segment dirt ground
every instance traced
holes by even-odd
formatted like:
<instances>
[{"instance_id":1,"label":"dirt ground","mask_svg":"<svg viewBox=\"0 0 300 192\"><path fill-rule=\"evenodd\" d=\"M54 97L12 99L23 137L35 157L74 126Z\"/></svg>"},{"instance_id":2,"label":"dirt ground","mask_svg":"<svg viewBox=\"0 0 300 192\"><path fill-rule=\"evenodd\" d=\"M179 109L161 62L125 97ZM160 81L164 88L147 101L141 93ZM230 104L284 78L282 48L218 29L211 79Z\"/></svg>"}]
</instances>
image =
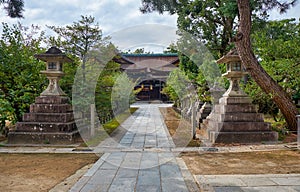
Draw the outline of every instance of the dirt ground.
<instances>
[{"instance_id":1,"label":"dirt ground","mask_svg":"<svg viewBox=\"0 0 300 192\"><path fill-rule=\"evenodd\" d=\"M279 151L257 152L224 153L206 153L200 154L196 152L192 152L182 153L181 156L193 174L202 174L206 175L221 174L277 174L300 173L300 151L283 150ZM190 134L191 126L186 120L181 120L180 115L175 112L172 108L160 108L162 114L168 129L177 147L185 142L182 140L188 139L185 135ZM286 142L294 142L296 137L295 135L286 136ZM198 146L194 144L196 143L200 145L200 141L193 140L189 137L191 141L187 146ZM240 144L227 145L232 146L239 147ZM220 144L217 146L227 146L224 144ZM185 130L185 134L183 134L181 129ZM196 131L200 134L199 130Z\"/></svg>"},{"instance_id":2,"label":"dirt ground","mask_svg":"<svg viewBox=\"0 0 300 192\"><path fill-rule=\"evenodd\" d=\"M300 151L283 150L281 151L255 152L229 153L207 153L203 154L195 153L183 153L181 156L187 165L192 174L198 175L231 174L285 174L300 173Z\"/></svg>"},{"instance_id":3,"label":"dirt ground","mask_svg":"<svg viewBox=\"0 0 300 192\"><path fill-rule=\"evenodd\" d=\"M191 128L192 128L191 123L181 117L172 107L167 107L169 108L160 108L160 112L162 113L165 123L174 142L177 148L178 147L199 147L201 143L198 139L194 140L192 137Z\"/></svg>"},{"instance_id":4,"label":"dirt ground","mask_svg":"<svg viewBox=\"0 0 300 192\"><path fill-rule=\"evenodd\" d=\"M99 157L94 154L0 154L0 168L1 172L0 177L0 191L11 192L45 192L64 180L66 178L75 173L76 171L84 166L95 162Z\"/></svg>"}]
</instances>

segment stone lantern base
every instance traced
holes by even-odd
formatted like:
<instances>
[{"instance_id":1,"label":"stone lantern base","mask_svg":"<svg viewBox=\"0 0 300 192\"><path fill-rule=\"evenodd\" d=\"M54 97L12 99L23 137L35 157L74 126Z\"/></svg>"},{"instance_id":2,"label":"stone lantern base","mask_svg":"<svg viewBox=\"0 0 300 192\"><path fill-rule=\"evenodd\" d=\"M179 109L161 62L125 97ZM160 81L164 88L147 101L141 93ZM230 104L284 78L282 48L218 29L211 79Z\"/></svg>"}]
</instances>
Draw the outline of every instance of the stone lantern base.
<instances>
[{"instance_id":1,"label":"stone lantern base","mask_svg":"<svg viewBox=\"0 0 300 192\"><path fill-rule=\"evenodd\" d=\"M263 114L257 113L257 107L253 105L251 100L248 96L232 97L228 97L224 96L219 100L219 104L215 105L213 111L207 118L203 123L201 127L202 127L206 130L208 139L213 143L242 143L246 144L253 143L272 142L276 142L278 138L278 133L271 131L271 127L269 123L264 122Z\"/></svg>"},{"instance_id":2,"label":"stone lantern base","mask_svg":"<svg viewBox=\"0 0 300 192\"><path fill-rule=\"evenodd\" d=\"M31 104L29 113L24 114L23 118L23 122L17 122L15 131L9 133L8 138L8 144L40 144L63 145L67 145L74 144L80 141L80 136L76 126L72 110L72 107L69 103L69 98L62 96L40 96L36 98L36 99L34 104Z\"/></svg>"}]
</instances>

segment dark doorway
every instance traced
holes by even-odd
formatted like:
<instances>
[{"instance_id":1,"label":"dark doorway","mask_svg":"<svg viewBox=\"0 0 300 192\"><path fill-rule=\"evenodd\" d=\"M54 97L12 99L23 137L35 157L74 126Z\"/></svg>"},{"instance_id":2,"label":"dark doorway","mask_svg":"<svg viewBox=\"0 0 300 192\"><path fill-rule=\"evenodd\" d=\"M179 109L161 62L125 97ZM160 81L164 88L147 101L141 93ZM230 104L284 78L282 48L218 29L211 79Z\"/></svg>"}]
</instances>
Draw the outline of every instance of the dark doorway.
<instances>
[{"instance_id":1,"label":"dark doorway","mask_svg":"<svg viewBox=\"0 0 300 192\"><path fill-rule=\"evenodd\" d=\"M161 92L165 85L165 82L158 80L146 80L142 82L137 86L135 87L135 91L136 90L140 89L140 91L137 95L137 100L146 101L156 100L167 101L167 96Z\"/></svg>"}]
</instances>

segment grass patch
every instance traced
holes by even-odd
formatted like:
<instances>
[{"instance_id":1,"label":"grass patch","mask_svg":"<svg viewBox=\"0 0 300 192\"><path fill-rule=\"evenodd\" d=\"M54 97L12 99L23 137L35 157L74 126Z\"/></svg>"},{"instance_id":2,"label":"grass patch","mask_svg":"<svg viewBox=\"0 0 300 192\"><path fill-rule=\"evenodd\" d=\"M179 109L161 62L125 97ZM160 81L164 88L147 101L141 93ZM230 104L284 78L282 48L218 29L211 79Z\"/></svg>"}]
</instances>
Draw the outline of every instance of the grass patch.
<instances>
[{"instance_id":1,"label":"grass patch","mask_svg":"<svg viewBox=\"0 0 300 192\"><path fill-rule=\"evenodd\" d=\"M114 118L110 121L103 125L103 127L107 134L110 135L116 128L120 126L120 124L124 122L127 118L135 112L138 108L130 108L128 113L128 111L127 111L123 113L118 115L118 116Z\"/></svg>"},{"instance_id":2,"label":"grass patch","mask_svg":"<svg viewBox=\"0 0 300 192\"><path fill-rule=\"evenodd\" d=\"M121 124L137 110L139 108L130 108L129 111L125 111L124 113L120 114L116 117L114 118L110 121L104 124L100 128L96 130L95 135L95 136L87 141L83 144L81 144L81 147L85 147L88 146L92 147L96 146L111 135L120 125Z\"/></svg>"}]
</instances>

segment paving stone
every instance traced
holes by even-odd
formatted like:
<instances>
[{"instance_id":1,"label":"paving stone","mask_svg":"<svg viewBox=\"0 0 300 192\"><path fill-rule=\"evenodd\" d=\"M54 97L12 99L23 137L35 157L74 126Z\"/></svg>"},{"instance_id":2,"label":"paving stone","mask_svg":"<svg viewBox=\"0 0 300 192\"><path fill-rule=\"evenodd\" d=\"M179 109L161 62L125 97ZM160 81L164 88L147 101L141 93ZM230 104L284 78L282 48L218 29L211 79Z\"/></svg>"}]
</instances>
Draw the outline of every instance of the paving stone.
<instances>
[{"instance_id":1,"label":"paving stone","mask_svg":"<svg viewBox=\"0 0 300 192\"><path fill-rule=\"evenodd\" d=\"M84 177L81 177L79 181L71 188L69 192L78 192L85 186L88 181L89 181L90 177L86 176L82 176Z\"/></svg>"},{"instance_id":2,"label":"paving stone","mask_svg":"<svg viewBox=\"0 0 300 192\"><path fill-rule=\"evenodd\" d=\"M110 184L115 176L117 171L118 170L98 170L90 179L88 182L90 184L96 183L99 184Z\"/></svg>"},{"instance_id":3,"label":"paving stone","mask_svg":"<svg viewBox=\"0 0 300 192\"><path fill-rule=\"evenodd\" d=\"M107 162L104 162L100 168L102 170L108 169L111 170L118 169L119 167L120 166L112 163L111 162L108 158L106 161Z\"/></svg>"},{"instance_id":4,"label":"paving stone","mask_svg":"<svg viewBox=\"0 0 300 192\"><path fill-rule=\"evenodd\" d=\"M136 178L118 178L114 180L108 191L111 192L122 192L127 191L125 192L129 191L128 192L134 191L136 182Z\"/></svg>"},{"instance_id":5,"label":"paving stone","mask_svg":"<svg viewBox=\"0 0 300 192\"><path fill-rule=\"evenodd\" d=\"M139 171L138 175L137 186L142 185L156 185L160 184L160 178L159 169L157 168L151 168L149 169L144 169Z\"/></svg>"},{"instance_id":6,"label":"paving stone","mask_svg":"<svg viewBox=\"0 0 300 192\"><path fill-rule=\"evenodd\" d=\"M126 168L130 168L137 169L139 168L142 155L142 153L133 152L131 153L127 153L125 157L123 163L122 161L121 167Z\"/></svg>"},{"instance_id":7,"label":"paving stone","mask_svg":"<svg viewBox=\"0 0 300 192\"><path fill-rule=\"evenodd\" d=\"M292 187L284 186L268 186L266 187L242 187L241 189L245 192L297 192L291 188Z\"/></svg>"},{"instance_id":8,"label":"paving stone","mask_svg":"<svg viewBox=\"0 0 300 192\"><path fill-rule=\"evenodd\" d=\"M136 187L136 192L160 192L161 190L161 186L159 185L140 185Z\"/></svg>"},{"instance_id":9,"label":"paving stone","mask_svg":"<svg viewBox=\"0 0 300 192\"><path fill-rule=\"evenodd\" d=\"M300 186L299 185L297 186L291 186L291 188L297 192L300 192Z\"/></svg>"},{"instance_id":10,"label":"paving stone","mask_svg":"<svg viewBox=\"0 0 300 192\"><path fill-rule=\"evenodd\" d=\"M140 165L140 169L145 169L159 166L158 155L157 153L149 152L143 152L142 155L141 163Z\"/></svg>"},{"instance_id":11,"label":"paving stone","mask_svg":"<svg viewBox=\"0 0 300 192\"><path fill-rule=\"evenodd\" d=\"M131 147L138 148L144 148L145 143L143 142L137 142L133 141L133 144L132 142Z\"/></svg>"},{"instance_id":12,"label":"paving stone","mask_svg":"<svg viewBox=\"0 0 300 192\"><path fill-rule=\"evenodd\" d=\"M219 185L220 187L225 186L227 187L232 186L247 187L247 186L240 178L229 175L225 176L207 176L207 175L203 178L196 177L200 184L201 183L205 182L208 183L210 185L218 187Z\"/></svg>"},{"instance_id":13,"label":"paving stone","mask_svg":"<svg viewBox=\"0 0 300 192\"><path fill-rule=\"evenodd\" d=\"M214 188L214 192L245 192L239 187L214 187L213 190Z\"/></svg>"},{"instance_id":14,"label":"paving stone","mask_svg":"<svg viewBox=\"0 0 300 192\"><path fill-rule=\"evenodd\" d=\"M131 144L133 140L133 138L129 138L125 139L123 138L120 142L120 144Z\"/></svg>"},{"instance_id":15,"label":"paving stone","mask_svg":"<svg viewBox=\"0 0 300 192\"><path fill-rule=\"evenodd\" d=\"M283 185L281 186L288 185L300 185L300 178L298 177L277 177L275 178L271 177L270 180L271 180L278 184L279 185Z\"/></svg>"},{"instance_id":16,"label":"paving stone","mask_svg":"<svg viewBox=\"0 0 300 192\"><path fill-rule=\"evenodd\" d=\"M245 177L246 178L242 177L241 180L248 186L273 186L277 184L268 178L264 178L250 177L249 178Z\"/></svg>"},{"instance_id":17,"label":"paving stone","mask_svg":"<svg viewBox=\"0 0 300 192\"><path fill-rule=\"evenodd\" d=\"M162 179L162 191L165 192L175 192L173 191L180 192L188 192L187 186L186 185L183 179L184 178L173 178L169 179Z\"/></svg>"},{"instance_id":18,"label":"paving stone","mask_svg":"<svg viewBox=\"0 0 300 192\"><path fill-rule=\"evenodd\" d=\"M133 142L143 142L144 144L145 140L145 136L136 136L135 138L134 136Z\"/></svg>"},{"instance_id":19,"label":"paving stone","mask_svg":"<svg viewBox=\"0 0 300 192\"><path fill-rule=\"evenodd\" d=\"M85 175L86 176L91 176L95 174L96 172L104 162L102 159L99 159L87 172Z\"/></svg>"},{"instance_id":20,"label":"paving stone","mask_svg":"<svg viewBox=\"0 0 300 192\"><path fill-rule=\"evenodd\" d=\"M175 179L179 178L182 178L182 175L180 170L177 164L169 163L167 163L160 166L161 179L162 177L162 179L177 178Z\"/></svg>"},{"instance_id":21,"label":"paving stone","mask_svg":"<svg viewBox=\"0 0 300 192\"><path fill-rule=\"evenodd\" d=\"M84 186L83 187L80 191L81 192L96 192L97 189L96 188L93 184L87 184Z\"/></svg>"},{"instance_id":22,"label":"paving stone","mask_svg":"<svg viewBox=\"0 0 300 192\"><path fill-rule=\"evenodd\" d=\"M139 170L137 169L136 169L120 168L117 173L116 178L137 178Z\"/></svg>"}]
</instances>

